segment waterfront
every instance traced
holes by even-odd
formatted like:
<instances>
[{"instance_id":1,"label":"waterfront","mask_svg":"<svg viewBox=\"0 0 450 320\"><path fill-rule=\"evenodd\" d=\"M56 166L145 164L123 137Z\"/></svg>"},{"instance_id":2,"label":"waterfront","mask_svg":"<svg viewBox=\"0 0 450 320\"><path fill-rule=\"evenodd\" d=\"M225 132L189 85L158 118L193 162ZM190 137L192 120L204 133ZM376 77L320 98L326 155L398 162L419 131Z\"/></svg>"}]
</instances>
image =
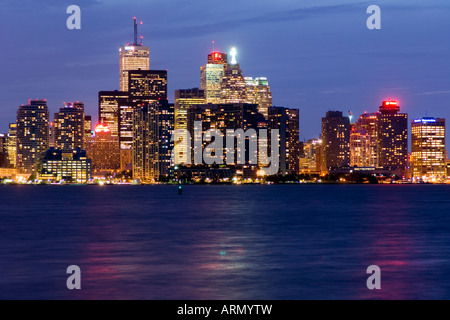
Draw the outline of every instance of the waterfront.
<instances>
[{"instance_id":1,"label":"waterfront","mask_svg":"<svg viewBox=\"0 0 450 320\"><path fill-rule=\"evenodd\" d=\"M435 185L311 185L241 186L185 186L180 197L176 186L13 186L0 188L0 298L81 299L346 299L413 299L450 298L450 187ZM82 269L82 291L69 291L66 287L66 267L77 264ZM371 265L380 265L382 272L382 291L369 291L366 287L366 268Z\"/></svg>"}]
</instances>

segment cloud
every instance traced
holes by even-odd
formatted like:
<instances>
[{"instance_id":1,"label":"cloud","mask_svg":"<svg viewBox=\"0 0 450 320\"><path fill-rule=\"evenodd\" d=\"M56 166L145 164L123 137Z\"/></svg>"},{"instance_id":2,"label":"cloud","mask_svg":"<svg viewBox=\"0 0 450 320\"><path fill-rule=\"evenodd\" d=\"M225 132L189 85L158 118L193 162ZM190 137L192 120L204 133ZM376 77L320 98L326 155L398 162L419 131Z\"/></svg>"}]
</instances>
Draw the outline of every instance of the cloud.
<instances>
[{"instance_id":1,"label":"cloud","mask_svg":"<svg viewBox=\"0 0 450 320\"><path fill-rule=\"evenodd\" d=\"M418 96L422 96L437 95L450 94L450 90L444 90L442 91L432 91L419 93L415 94Z\"/></svg>"}]
</instances>

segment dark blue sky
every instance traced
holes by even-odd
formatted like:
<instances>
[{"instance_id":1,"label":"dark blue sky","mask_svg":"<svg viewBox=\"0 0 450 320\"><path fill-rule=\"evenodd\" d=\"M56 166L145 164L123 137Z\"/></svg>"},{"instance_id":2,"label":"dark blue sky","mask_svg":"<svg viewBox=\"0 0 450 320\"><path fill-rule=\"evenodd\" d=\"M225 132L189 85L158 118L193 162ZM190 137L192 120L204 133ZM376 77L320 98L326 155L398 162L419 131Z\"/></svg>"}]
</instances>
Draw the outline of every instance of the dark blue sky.
<instances>
[{"instance_id":1,"label":"dark blue sky","mask_svg":"<svg viewBox=\"0 0 450 320\"><path fill-rule=\"evenodd\" d=\"M175 89L200 86L200 66L205 63L213 39L218 50L227 51L234 45L239 49L238 61L247 76L268 76L272 88L275 105L299 108L301 113L301 140L319 136L321 117L329 110L352 111L356 116L365 111L376 111L384 98L397 98L410 117L432 116L450 118L449 100L450 96L450 40L450 3L446 0L323 1L319 0L227 0L157 0L1 0L0 31L2 44L0 59L2 66L0 74L0 132L6 132L8 123L14 121L18 106L31 98L47 98L52 114L67 101L82 101L86 103L87 112L97 118L97 91L119 89L119 46L132 41L132 18L136 16L145 22L140 31L144 36L144 44L151 48L151 69L168 69L170 101ZM70 32L66 27L66 8L74 3L82 8L82 30ZM366 8L374 3L382 8L382 29L371 31L366 28Z\"/></svg>"}]
</instances>

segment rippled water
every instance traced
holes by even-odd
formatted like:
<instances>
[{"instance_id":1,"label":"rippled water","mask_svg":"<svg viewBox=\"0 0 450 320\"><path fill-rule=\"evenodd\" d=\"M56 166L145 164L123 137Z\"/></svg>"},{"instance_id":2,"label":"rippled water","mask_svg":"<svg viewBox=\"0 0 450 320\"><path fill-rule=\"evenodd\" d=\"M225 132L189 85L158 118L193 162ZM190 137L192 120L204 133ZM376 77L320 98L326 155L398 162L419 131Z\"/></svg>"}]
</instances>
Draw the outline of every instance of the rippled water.
<instances>
[{"instance_id":1,"label":"rippled water","mask_svg":"<svg viewBox=\"0 0 450 320\"><path fill-rule=\"evenodd\" d=\"M7 299L248 299L411 299L450 298L450 186L415 186L291 185L287 186L185 186L183 195L179 196L176 186L26 186L0 187L0 298ZM77 264L82 269L82 291L69 291L66 287L66 267ZM376 264L382 268L382 291L369 291L366 286L366 268Z\"/></svg>"}]
</instances>

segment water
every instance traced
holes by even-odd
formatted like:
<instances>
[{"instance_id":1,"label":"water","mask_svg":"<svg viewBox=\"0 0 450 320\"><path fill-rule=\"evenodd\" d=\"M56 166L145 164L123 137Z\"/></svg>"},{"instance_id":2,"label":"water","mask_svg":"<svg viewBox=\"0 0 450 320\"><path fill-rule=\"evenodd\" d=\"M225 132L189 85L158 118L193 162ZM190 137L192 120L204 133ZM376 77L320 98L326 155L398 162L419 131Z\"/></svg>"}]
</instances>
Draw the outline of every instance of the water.
<instances>
[{"instance_id":1,"label":"water","mask_svg":"<svg viewBox=\"0 0 450 320\"><path fill-rule=\"evenodd\" d=\"M0 187L0 299L397 299L450 299L450 187L427 185L422 186L396 185L291 185L287 186L185 186L180 196L176 186L23 186ZM66 287L66 268L71 265L79 265L82 272L82 291L69 291ZM369 265L379 265L382 271L382 291L368 291L366 270Z\"/></svg>"}]
</instances>

